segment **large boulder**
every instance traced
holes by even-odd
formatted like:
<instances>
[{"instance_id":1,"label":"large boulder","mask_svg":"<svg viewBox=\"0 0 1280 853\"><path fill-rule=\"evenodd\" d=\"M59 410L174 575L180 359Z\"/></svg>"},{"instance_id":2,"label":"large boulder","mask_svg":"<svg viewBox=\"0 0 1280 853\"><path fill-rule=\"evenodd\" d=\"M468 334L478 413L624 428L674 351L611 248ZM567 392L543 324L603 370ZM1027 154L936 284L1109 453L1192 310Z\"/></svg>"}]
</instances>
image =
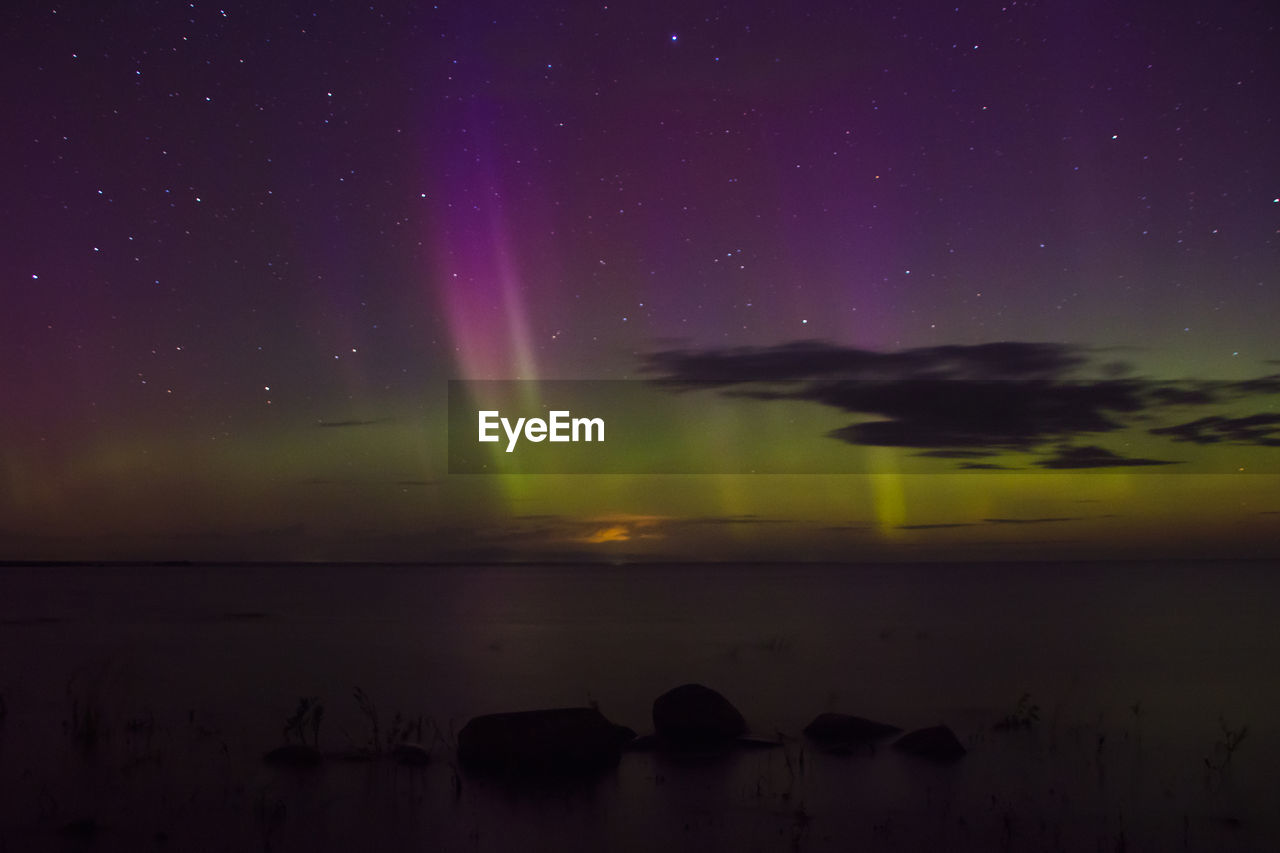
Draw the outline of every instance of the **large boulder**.
<instances>
[{"instance_id":1,"label":"large boulder","mask_svg":"<svg viewBox=\"0 0 1280 853\"><path fill-rule=\"evenodd\" d=\"M724 745L743 735L748 730L743 716L723 695L700 684L687 684L675 688L658 697L653 704L653 721L657 735L675 745L696 747Z\"/></svg>"},{"instance_id":2,"label":"large boulder","mask_svg":"<svg viewBox=\"0 0 1280 853\"><path fill-rule=\"evenodd\" d=\"M864 745L901 731L899 727L851 715L835 713L823 713L816 717L804 730L805 735L823 746L836 749Z\"/></svg>"},{"instance_id":3,"label":"large boulder","mask_svg":"<svg viewBox=\"0 0 1280 853\"><path fill-rule=\"evenodd\" d=\"M562 708L482 715L471 719L458 734L458 755L460 763L473 767L556 772L570 772L602 768L618 763L622 746L636 736L631 729L613 724L595 708Z\"/></svg>"},{"instance_id":4,"label":"large boulder","mask_svg":"<svg viewBox=\"0 0 1280 853\"><path fill-rule=\"evenodd\" d=\"M942 725L911 731L893 743L895 749L926 759L941 763L956 761L967 753L965 749L951 729Z\"/></svg>"}]
</instances>

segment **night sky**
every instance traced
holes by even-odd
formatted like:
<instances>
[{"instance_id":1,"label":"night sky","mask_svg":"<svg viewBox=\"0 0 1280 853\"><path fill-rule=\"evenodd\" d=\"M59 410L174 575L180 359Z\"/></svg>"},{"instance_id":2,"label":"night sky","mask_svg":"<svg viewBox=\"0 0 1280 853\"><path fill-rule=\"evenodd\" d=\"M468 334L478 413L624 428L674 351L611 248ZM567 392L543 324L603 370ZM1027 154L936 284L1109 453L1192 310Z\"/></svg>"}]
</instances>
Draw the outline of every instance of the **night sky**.
<instances>
[{"instance_id":1,"label":"night sky","mask_svg":"<svg viewBox=\"0 0 1280 853\"><path fill-rule=\"evenodd\" d=\"M387 560L644 559L1013 559L1280 556L1280 9L1264 3L995 3L968 3L357 4L8 3L2 15L5 92L0 248L5 300L0 315L0 559ZM868 474L458 475L447 471L445 399L448 379L553 379L719 381L672 398L702 401L681 425L691 453L750 420L752 454L870 453ZM800 380L771 394L761 380Z\"/></svg>"}]
</instances>

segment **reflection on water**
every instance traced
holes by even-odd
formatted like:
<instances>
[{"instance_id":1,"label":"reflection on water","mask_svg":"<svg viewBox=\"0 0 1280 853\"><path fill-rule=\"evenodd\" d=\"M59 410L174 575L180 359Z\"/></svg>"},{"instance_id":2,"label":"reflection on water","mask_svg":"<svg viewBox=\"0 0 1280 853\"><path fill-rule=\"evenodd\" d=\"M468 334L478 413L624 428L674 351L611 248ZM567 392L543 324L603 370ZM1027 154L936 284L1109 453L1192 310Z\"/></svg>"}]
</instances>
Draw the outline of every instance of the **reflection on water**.
<instances>
[{"instance_id":1,"label":"reflection on water","mask_svg":"<svg viewBox=\"0 0 1280 853\"><path fill-rule=\"evenodd\" d=\"M850 841L872 848L1075 849L1121 838L1199 849L1266 847L1278 837L1264 808L1280 749L1268 725L1280 709L1280 686L1271 675L1280 644L1271 616L1280 580L1273 564L1178 564L798 566L204 567L0 569L0 688L9 712L0 733L0 838L22 849L55 848L78 830L121 850L163 832L187 849L240 847L352 849L371 837L388 850L433 841L466 849L507 849L513 830L537 840L531 849L846 849ZM688 680L717 687L742 710L756 734L784 736L785 748L706 762L628 753L617 770L590 784L523 786L455 775L445 760L421 771L331 762L316 775L297 777L260 765L261 750L277 744L300 696L324 702L321 748L341 751L365 742L368 724L351 695L357 685L376 701L386 726L394 713L430 715L445 740L472 715L494 711L597 703L615 721L645 732L653 697ZM971 746L970 754L956 767L934 768L884 750L871 755L819 755L797 737L809 718L833 709L915 727L945 721ZM1015 711L1024 693L1039 707L1039 721L1028 729L996 734L990 724ZM89 707L100 715L101 741L87 758L70 734ZM1231 733L1250 726L1226 773L1212 773L1204 759L1221 764L1222 719Z\"/></svg>"}]
</instances>

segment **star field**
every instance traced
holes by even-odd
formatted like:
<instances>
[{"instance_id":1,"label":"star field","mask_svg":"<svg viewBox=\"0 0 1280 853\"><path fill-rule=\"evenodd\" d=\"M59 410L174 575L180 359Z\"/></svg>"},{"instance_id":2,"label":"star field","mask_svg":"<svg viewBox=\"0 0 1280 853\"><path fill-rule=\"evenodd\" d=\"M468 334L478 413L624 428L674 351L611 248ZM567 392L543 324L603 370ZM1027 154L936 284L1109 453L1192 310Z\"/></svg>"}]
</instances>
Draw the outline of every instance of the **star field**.
<instances>
[{"instance_id":1,"label":"star field","mask_svg":"<svg viewBox=\"0 0 1280 853\"><path fill-rule=\"evenodd\" d=\"M779 516L824 528L960 524L968 487L982 490L986 517L1006 517L1010 502L1045 502L1041 517L1076 517L1050 499L1060 486L959 486L912 498L888 515L876 486L819 505L775 485L704 478L685 488L641 477L594 480L572 489L548 479L450 479L441 461L445 379L638 378L654 352L777 347L810 340L877 352L1019 340L1085 347L1159 379L1242 380L1276 373L1280 256L1280 13L1232 4L765 4L307 4L146 3L87 6L22 2L3 13L8 103L0 229L7 310L2 311L0 557L418 558L435 554L499 554L530 515L556 515L572 530L594 518ZM1244 493L1216 492L1235 509L1211 524L1204 543L1265 540L1278 508L1261 476ZM1151 486L1161 476L1120 471L1154 538L1173 521ZM733 552L686 528L662 552L706 556ZM1082 537L1080 549L1115 540L1105 529ZM1238 419L1274 412L1274 397L1258 410L1213 415ZM1066 500L1098 500L1096 478ZM812 546L823 556L845 547L835 539Z\"/></svg>"}]
</instances>

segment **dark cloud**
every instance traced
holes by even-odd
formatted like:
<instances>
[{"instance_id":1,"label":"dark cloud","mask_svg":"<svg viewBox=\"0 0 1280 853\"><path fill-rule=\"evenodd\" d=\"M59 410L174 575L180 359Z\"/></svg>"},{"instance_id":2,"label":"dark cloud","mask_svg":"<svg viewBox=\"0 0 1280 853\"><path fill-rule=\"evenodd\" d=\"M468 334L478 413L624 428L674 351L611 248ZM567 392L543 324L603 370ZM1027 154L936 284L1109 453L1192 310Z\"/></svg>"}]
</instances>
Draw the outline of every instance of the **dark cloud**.
<instances>
[{"instance_id":1,"label":"dark cloud","mask_svg":"<svg viewBox=\"0 0 1280 853\"><path fill-rule=\"evenodd\" d=\"M1258 414L1249 416L1232 418L1220 416L1207 416L1190 422L1168 427L1152 428L1148 430L1151 434L1169 436L1173 441L1206 444L1229 442L1262 446L1280 447L1280 414Z\"/></svg>"},{"instance_id":2,"label":"dark cloud","mask_svg":"<svg viewBox=\"0 0 1280 853\"><path fill-rule=\"evenodd\" d=\"M1081 437L1112 433L1154 420L1164 408L1208 405L1255 395L1280 393L1280 374L1241 381L1178 380L1164 381L1122 377L1130 368L1121 362L1093 366L1095 379L1084 376L1093 350L1063 344L1006 342L969 346L939 346L883 353L809 340L770 347L664 351L644 356L644 368L657 382L679 390L714 388L728 395L753 399L807 401L861 417L828 433L829 437L854 445L918 449L917 456L968 461L1013 451L1041 456L1034 464L1045 469L1078 469L1169 465L1172 460L1125 457L1094 445L1072 446ZM1280 446L1280 415L1245 418L1208 417L1175 427L1151 427L1151 433L1202 443L1231 441ZM957 466L960 470L1000 470L1003 465L971 462Z\"/></svg>"},{"instance_id":3,"label":"dark cloud","mask_svg":"<svg viewBox=\"0 0 1280 853\"><path fill-rule=\"evenodd\" d=\"M1144 407L1137 382L1105 381L1090 383L1064 383L1039 380L982 381L966 380L910 380L890 382L817 382L789 395L793 398L809 400L852 413L878 415L884 420L862 421L831 431L830 436L852 444L879 446L984 450L1026 450L1044 443L1084 433L1100 433L1121 429L1124 425L1113 414L1138 412Z\"/></svg>"},{"instance_id":4,"label":"dark cloud","mask_svg":"<svg viewBox=\"0 0 1280 853\"><path fill-rule=\"evenodd\" d=\"M1257 394L1275 394L1280 393L1280 374L1273 374L1248 380L1244 380L1227 383L1223 383L1225 389L1239 396L1249 396Z\"/></svg>"},{"instance_id":5,"label":"dark cloud","mask_svg":"<svg viewBox=\"0 0 1280 853\"><path fill-rule=\"evenodd\" d=\"M1091 446L1059 446L1052 456L1035 461L1035 465L1051 469L1087 469L1113 467L1153 466L1180 464L1180 460L1162 460L1133 457L1124 457L1102 447L1090 445Z\"/></svg>"},{"instance_id":6,"label":"dark cloud","mask_svg":"<svg viewBox=\"0 0 1280 853\"><path fill-rule=\"evenodd\" d=\"M957 468L963 470L1000 470L1011 471L1024 469L1014 466L1010 466L994 463L987 463L968 462L957 465Z\"/></svg>"},{"instance_id":7,"label":"dark cloud","mask_svg":"<svg viewBox=\"0 0 1280 853\"><path fill-rule=\"evenodd\" d=\"M822 377L865 380L942 379L1018 379L1059 377L1088 362L1084 349L1063 344L1003 342L966 346L958 345L918 348L886 353L841 346L823 341L801 341L769 347L748 347L717 350L668 350L643 356L644 370L659 375L658 382L720 385L814 379Z\"/></svg>"},{"instance_id":8,"label":"dark cloud","mask_svg":"<svg viewBox=\"0 0 1280 853\"><path fill-rule=\"evenodd\" d=\"M1172 405L1206 405L1218 402L1219 397L1211 386L1202 383L1194 387L1181 386L1176 384L1163 385L1152 389L1150 393L1152 401L1157 404Z\"/></svg>"},{"instance_id":9,"label":"dark cloud","mask_svg":"<svg viewBox=\"0 0 1280 853\"><path fill-rule=\"evenodd\" d=\"M1039 518L984 518L983 522L989 524L1014 525L1037 524L1084 520L1082 517L1041 517Z\"/></svg>"},{"instance_id":10,"label":"dark cloud","mask_svg":"<svg viewBox=\"0 0 1280 853\"><path fill-rule=\"evenodd\" d=\"M992 451L977 450L943 449L944 450L932 450L919 452L913 455L921 457L951 459L975 459L987 457L993 455Z\"/></svg>"}]
</instances>

